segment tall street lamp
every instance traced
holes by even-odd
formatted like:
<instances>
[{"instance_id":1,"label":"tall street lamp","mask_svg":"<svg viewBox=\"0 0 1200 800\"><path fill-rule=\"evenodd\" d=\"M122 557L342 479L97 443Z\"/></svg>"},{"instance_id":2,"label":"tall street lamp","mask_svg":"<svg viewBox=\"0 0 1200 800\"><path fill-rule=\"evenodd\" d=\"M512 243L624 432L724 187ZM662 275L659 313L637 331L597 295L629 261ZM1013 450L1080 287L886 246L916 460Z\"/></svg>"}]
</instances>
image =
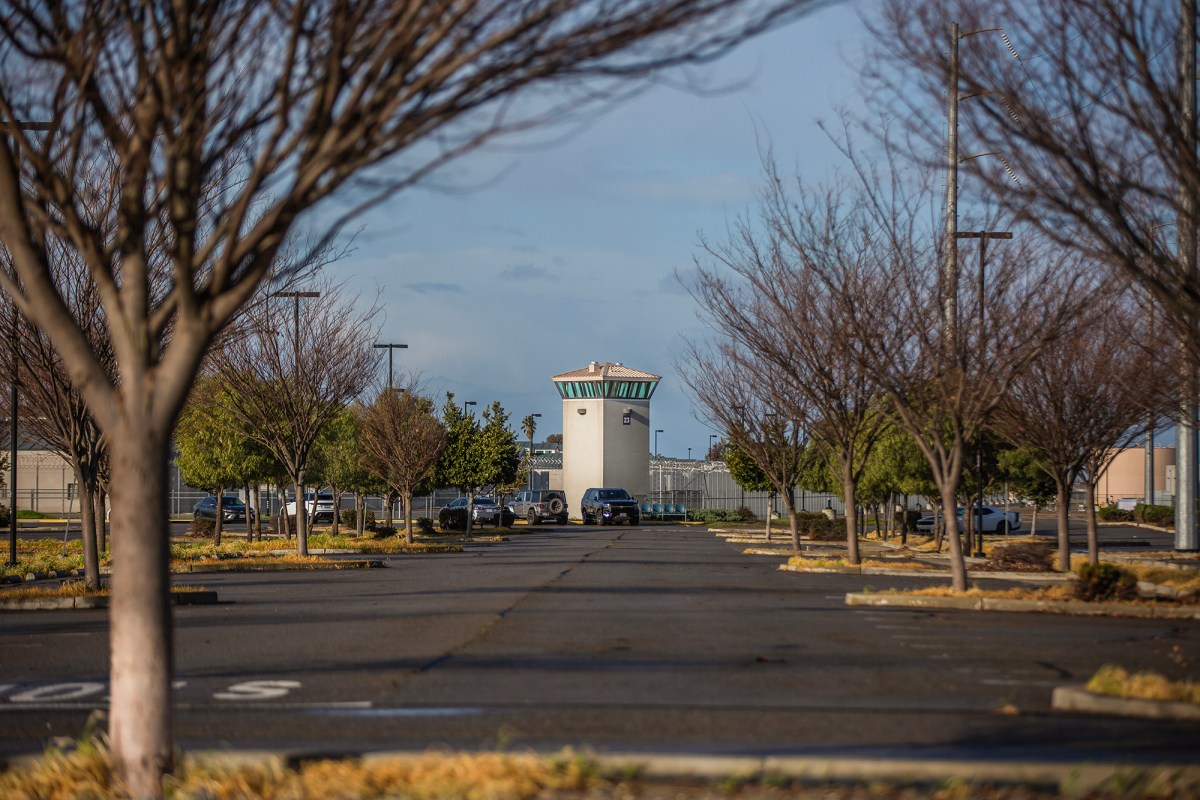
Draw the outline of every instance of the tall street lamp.
<instances>
[{"instance_id":1,"label":"tall street lamp","mask_svg":"<svg viewBox=\"0 0 1200 800\"><path fill-rule=\"evenodd\" d=\"M661 477L661 461L658 449L658 434L664 432L663 428L654 430L654 454L656 462L656 498L658 502L662 502Z\"/></svg>"},{"instance_id":2,"label":"tall street lamp","mask_svg":"<svg viewBox=\"0 0 1200 800\"><path fill-rule=\"evenodd\" d=\"M294 368L296 381L299 381L301 358L299 305L301 298L315 298L321 296L319 291L283 291L274 293L278 297L291 297L294 302L294 331L295 335L294 348L295 361ZM296 485L296 532L298 541L305 542L307 534L307 511L303 486ZM317 498L314 492L313 508L315 513ZM286 497L284 497L284 515L286 518Z\"/></svg>"},{"instance_id":3,"label":"tall street lamp","mask_svg":"<svg viewBox=\"0 0 1200 800\"><path fill-rule=\"evenodd\" d=\"M534 441L531 427L529 457L530 467L527 478L527 488L532 489L533 460L534 456ZM533 413L528 416L535 418L541 418L542 414L540 413Z\"/></svg>"},{"instance_id":4,"label":"tall street lamp","mask_svg":"<svg viewBox=\"0 0 1200 800\"><path fill-rule=\"evenodd\" d=\"M714 439L718 438L718 434L709 434L709 441L708 450L706 454L706 460L709 460L711 458L713 451L713 445Z\"/></svg>"},{"instance_id":5,"label":"tall street lamp","mask_svg":"<svg viewBox=\"0 0 1200 800\"><path fill-rule=\"evenodd\" d=\"M388 352L388 378L387 385L388 389L393 389L393 353L395 349L408 349L408 344L376 344L372 346L377 349L387 348Z\"/></svg>"},{"instance_id":6,"label":"tall street lamp","mask_svg":"<svg viewBox=\"0 0 1200 800\"><path fill-rule=\"evenodd\" d=\"M468 407L477 405L477 401L464 401L463 407L463 411L464 417L468 412Z\"/></svg>"},{"instance_id":7,"label":"tall street lamp","mask_svg":"<svg viewBox=\"0 0 1200 800\"><path fill-rule=\"evenodd\" d=\"M956 238L980 240L979 255L978 289L979 297L979 367L982 371L985 354L986 288L985 278L986 254L986 244L989 239L1012 240L1013 234L1009 231L959 231L955 233ZM984 557L983 516L983 451L981 434L976 435L976 461L978 492L978 510L975 515L975 528L976 548L975 557L980 558Z\"/></svg>"}]
</instances>

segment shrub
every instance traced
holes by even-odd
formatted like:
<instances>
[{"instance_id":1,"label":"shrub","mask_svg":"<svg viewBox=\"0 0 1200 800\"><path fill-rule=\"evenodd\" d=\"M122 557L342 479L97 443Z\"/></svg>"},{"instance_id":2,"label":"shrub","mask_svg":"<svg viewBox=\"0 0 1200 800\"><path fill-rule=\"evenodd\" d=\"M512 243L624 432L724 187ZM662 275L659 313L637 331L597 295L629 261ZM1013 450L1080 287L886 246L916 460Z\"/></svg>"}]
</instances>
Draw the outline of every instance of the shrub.
<instances>
[{"instance_id":1,"label":"shrub","mask_svg":"<svg viewBox=\"0 0 1200 800\"><path fill-rule=\"evenodd\" d=\"M900 530L905 533L916 533L916 524L922 515L921 511L910 509L904 510L899 510L894 513L894 522L898 530Z\"/></svg>"},{"instance_id":2,"label":"shrub","mask_svg":"<svg viewBox=\"0 0 1200 800\"><path fill-rule=\"evenodd\" d=\"M347 527L356 527L357 519L357 510L353 508L345 508L340 511L340 524ZM365 525L365 529L373 529L376 524L376 517L373 509L367 508L364 513Z\"/></svg>"},{"instance_id":3,"label":"shrub","mask_svg":"<svg viewBox=\"0 0 1200 800\"><path fill-rule=\"evenodd\" d=\"M1151 505L1140 503L1136 507L1134 513L1135 519L1145 523L1163 526L1173 524L1175 514L1175 510L1173 506L1156 505Z\"/></svg>"},{"instance_id":4,"label":"shrub","mask_svg":"<svg viewBox=\"0 0 1200 800\"><path fill-rule=\"evenodd\" d=\"M416 532L421 535L430 535L434 533L434 521L429 518L419 518L415 520Z\"/></svg>"},{"instance_id":5,"label":"shrub","mask_svg":"<svg viewBox=\"0 0 1200 800\"><path fill-rule=\"evenodd\" d=\"M8 507L4 505L0 505L0 526L9 526L9 511Z\"/></svg>"},{"instance_id":6,"label":"shrub","mask_svg":"<svg viewBox=\"0 0 1200 800\"><path fill-rule=\"evenodd\" d=\"M1097 513L1100 520L1112 522L1123 522L1134 521L1134 511L1119 508L1115 505L1108 505L1100 508Z\"/></svg>"},{"instance_id":7,"label":"shrub","mask_svg":"<svg viewBox=\"0 0 1200 800\"><path fill-rule=\"evenodd\" d=\"M199 535L211 536L215 534L215 520L206 518L194 518L191 525L190 532Z\"/></svg>"},{"instance_id":8,"label":"shrub","mask_svg":"<svg viewBox=\"0 0 1200 800\"><path fill-rule=\"evenodd\" d=\"M700 509L688 509L687 516L688 521L707 522L745 522L753 519L753 514L744 506L737 509L716 508Z\"/></svg>"},{"instance_id":9,"label":"shrub","mask_svg":"<svg viewBox=\"0 0 1200 800\"><path fill-rule=\"evenodd\" d=\"M1090 601L1129 600L1137 597L1137 577L1131 572L1109 563L1092 564L1084 563L1079 567L1078 578L1075 588L1075 594L1078 599Z\"/></svg>"},{"instance_id":10,"label":"shrub","mask_svg":"<svg viewBox=\"0 0 1200 800\"><path fill-rule=\"evenodd\" d=\"M996 547L983 568L984 570L1030 572L1049 572L1053 570L1054 548L1050 542L1033 542L1028 541L1013 543Z\"/></svg>"},{"instance_id":11,"label":"shrub","mask_svg":"<svg viewBox=\"0 0 1200 800\"><path fill-rule=\"evenodd\" d=\"M797 512L797 518L798 528L801 533L816 541L839 541L845 537L844 520L830 519L820 512Z\"/></svg>"}]
</instances>

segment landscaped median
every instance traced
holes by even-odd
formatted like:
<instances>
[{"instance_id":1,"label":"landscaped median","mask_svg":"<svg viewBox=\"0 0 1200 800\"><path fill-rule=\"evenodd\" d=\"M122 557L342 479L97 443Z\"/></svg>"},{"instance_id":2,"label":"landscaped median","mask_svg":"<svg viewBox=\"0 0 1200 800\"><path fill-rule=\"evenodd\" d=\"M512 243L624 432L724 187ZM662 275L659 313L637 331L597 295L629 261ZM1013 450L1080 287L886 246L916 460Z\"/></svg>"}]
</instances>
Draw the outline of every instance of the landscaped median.
<instances>
[{"instance_id":1,"label":"landscaped median","mask_svg":"<svg viewBox=\"0 0 1200 800\"><path fill-rule=\"evenodd\" d=\"M1132 617L1164 619L1200 619L1200 606L1185 606L1145 603L1096 602L1068 599L1023 599L1002 593L988 594L975 589L964 593L946 594L922 594L915 592L874 592L846 593L845 604L852 606L882 606L887 607L952 609L959 610L1051 613L1080 615Z\"/></svg>"},{"instance_id":2,"label":"landscaped median","mask_svg":"<svg viewBox=\"0 0 1200 800\"><path fill-rule=\"evenodd\" d=\"M24 587L0 593L0 610L59 610L108 608L110 604L110 594L108 590L92 591L86 589L81 581L63 583L61 587ZM169 602L174 605L205 605L218 603L217 592L198 587L176 587L171 590Z\"/></svg>"},{"instance_id":3,"label":"landscaped median","mask_svg":"<svg viewBox=\"0 0 1200 800\"><path fill-rule=\"evenodd\" d=\"M1052 697L1052 707L1056 710L1162 719L1200 720L1200 685L1190 681L1172 681L1154 672L1140 672L1130 673L1120 666L1107 663L1085 685L1056 687Z\"/></svg>"}]
</instances>

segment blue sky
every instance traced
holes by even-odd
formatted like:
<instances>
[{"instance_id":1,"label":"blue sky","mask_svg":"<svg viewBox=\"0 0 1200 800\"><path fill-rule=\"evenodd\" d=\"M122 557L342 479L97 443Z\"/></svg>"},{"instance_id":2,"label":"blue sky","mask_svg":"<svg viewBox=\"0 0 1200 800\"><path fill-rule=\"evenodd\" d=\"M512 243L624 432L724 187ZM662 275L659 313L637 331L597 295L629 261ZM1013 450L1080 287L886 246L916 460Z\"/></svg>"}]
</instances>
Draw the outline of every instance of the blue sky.
<instances>
[{"instance_id":1,"label":"blue sky","mask_svg":"<svg viewBox=\"0 0 1200 800\"><path fill-rule=\"evenodd\" d=\"M840 104L859 105L857 67L866 37L853 2L829 7L746 44L702 72L707 85L731 88L704 96L660 85L594 118L586 128L565 138L540 132L470 155L437 178L454 189L417 188L403 193L362 218L352 254L329 269L367 297L378 295L386 315L379 341L406 343L410 349L395 351L395 369L415 372L440 402L446 390L482 406L498 399L510 414L515 429L526 414L539 412L538 439L562 429L561 403L549 377L600 360L615 361L664 376L651 404L651 427L660 428L659 451L671 457L702 456L712 431L699 422L673 364L685 337L704 336L693 301L676 280L674 272L691 270L701 233L719 241L735 217L750 209L761 177L760 148L769 142L781 166L820 180L838 166L840 158L815 123L833 117ZM380 373L386 375L386 351L380 351Z\"/></svg>"}]
</instances>

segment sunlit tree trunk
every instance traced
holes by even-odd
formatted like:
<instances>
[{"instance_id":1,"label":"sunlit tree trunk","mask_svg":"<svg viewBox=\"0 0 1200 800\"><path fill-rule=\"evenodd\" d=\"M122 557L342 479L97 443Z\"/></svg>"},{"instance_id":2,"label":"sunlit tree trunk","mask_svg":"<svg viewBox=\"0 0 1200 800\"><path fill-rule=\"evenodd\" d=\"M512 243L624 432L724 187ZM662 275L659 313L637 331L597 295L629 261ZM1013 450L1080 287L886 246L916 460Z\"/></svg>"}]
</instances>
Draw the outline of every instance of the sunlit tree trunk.
<instances>
[{"instance_id":1,"label":"sunlit tree trunk","mask_svg":"<svg viewBox=\"0 0 1200 800\"><path fill-rule=\"evenodd\" d=\"M171 768L173 748L170 685L172 666L168 518L165 500L167 495L168 433L131 414L111 439L112 473L121 478L112 482L113 510L114 560L120 567L113 570L110 621L111 653L111 693L109 734L115 768L126 779L128 792L135 798L161 797L160 777Z\"/></svg>"},{"instance_id":2,"label":"sunlit tree trunk","mask_svg":"<svg viewBox=\"0 0 1200 800\"><path fill-rule=\"evenodd\" d=\"M1058 569L1062 572L1070 572L1069 531L1069 504L1070 482L1065 476L1054 475L1057 491L1056 509L1057 515Z\"/></svg>"},{"instance_id":3,"label":"sunlit tree trunk","mask_svg":"<svg viewBox=\"0 0 1200 800\"><path fill-rule=\"evenodd\" d=\"M852 565L860 564L860 553L855 515L851 510L856 508L856 482L853 475L853 466L848 458L839 458L842 476L843 495L847 512L845 516L845 526L847 550L847 562Z\"/></svg>"},{"instance_id":4,"label":"sunlit tree trunk","mask_svg":"<svg viewBox=\"0 0 1200 800\"><path fill-rule=\"evenodd\" d=\"M94 508L94 497L92 491L86 488L88 484L78 463L74 463L73 468L80 505L81 532L84 561L84 578L87 589L94 591L100 589L99 554L97 545L96 516Z\"/></svg>"}]
</instances>

